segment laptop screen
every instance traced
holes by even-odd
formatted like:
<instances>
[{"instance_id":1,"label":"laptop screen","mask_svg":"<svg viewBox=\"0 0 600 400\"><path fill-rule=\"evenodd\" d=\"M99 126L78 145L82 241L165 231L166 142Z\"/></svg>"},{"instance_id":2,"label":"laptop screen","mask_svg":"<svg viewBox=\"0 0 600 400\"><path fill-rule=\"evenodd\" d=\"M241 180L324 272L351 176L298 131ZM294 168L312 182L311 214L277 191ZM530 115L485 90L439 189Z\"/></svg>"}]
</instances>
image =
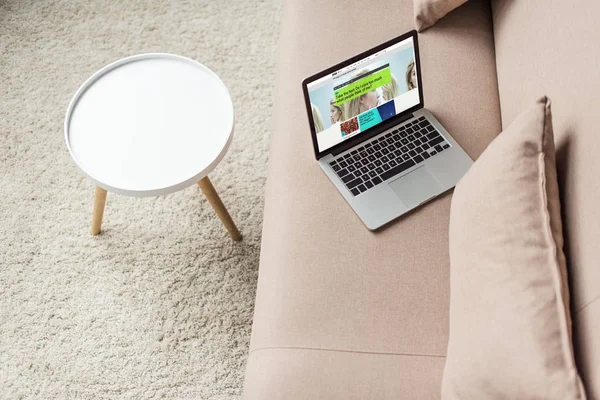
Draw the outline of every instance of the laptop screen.
<instances>
[{"instance_id":1,"label":"laptop screen","mask_svg":"<svg viewBox=\"0 0 600 400\"><path fill-rule=\"evenodd\" d=\"M414 42L412 35L406 39L379 50L327 75L306 84L310 105L309 116L314 124L319 153L324 151L377 125L419 104L420 100Z\"/></svg>"}]
</instances>

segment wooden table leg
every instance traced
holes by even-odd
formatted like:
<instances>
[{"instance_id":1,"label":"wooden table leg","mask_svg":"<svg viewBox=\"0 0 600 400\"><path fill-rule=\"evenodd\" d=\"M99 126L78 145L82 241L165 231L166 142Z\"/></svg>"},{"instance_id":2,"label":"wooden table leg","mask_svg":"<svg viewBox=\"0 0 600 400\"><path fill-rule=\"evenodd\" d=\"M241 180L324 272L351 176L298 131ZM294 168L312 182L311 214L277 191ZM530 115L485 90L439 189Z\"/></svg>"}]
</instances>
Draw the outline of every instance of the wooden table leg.
<instances>
[{"instance_id":1,"label":"wooden table leg","mask_svg":"<svg viewBox=\"0 0 600 400\"><path fill-rule=\"evenodd\" d=\"M107 192L106 190L102 188L97 186L95 190L95 196L93 210L93 214L91 232L92 235L97 235L101 232L101 228L104 211L106 202Z\"/></svg>"},{"instance_id":2,"label":"wooden table leg","mask_svg":"<svg viewBox=\"0 0 600 400\"><path fill-rule=\"evenodd\" d=\"M241 241L242 236L236 226L211 182L207 176L199 181L198 184L206 198L213 208L223 224L228 231L234 241Z\"/></svg>"}]
</instances>

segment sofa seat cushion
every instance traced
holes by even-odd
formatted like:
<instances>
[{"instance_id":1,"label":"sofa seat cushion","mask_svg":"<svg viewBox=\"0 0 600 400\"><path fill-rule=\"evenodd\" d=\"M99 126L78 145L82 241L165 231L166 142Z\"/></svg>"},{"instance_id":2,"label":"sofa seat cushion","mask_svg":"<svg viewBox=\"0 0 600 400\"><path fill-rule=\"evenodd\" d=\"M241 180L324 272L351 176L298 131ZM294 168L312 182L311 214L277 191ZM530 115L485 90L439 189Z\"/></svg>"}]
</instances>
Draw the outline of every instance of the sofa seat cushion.
<instances>
[{"instance_id":1,"label":"sofa seat cushion","mask_svg":"<svg viewBox=\"0 0 600 400\"><path fill-rule=\"evenodd\" d=\"M284 6L267 183L260 267L252 337L245 392L245 399L307 398L302 396L282 396L278 390L284 383L267 378L276 371L279 379L287 379L290 386L307 378L309 369L296 364L306 362L315 368L325 368L318 358L310 360L300 352L290 352L289 348L347 352L348 356L329 358L348 385L336 398L354 398L345 395L367 383L391 389L384 398L399 398L393 389L400 387L387 374L376 376L359 373L363 360L357 353L373 354L370 365L395 365L398 376L414 365L422 376L403 394L405 398L430 398L429 393L439 393L444 362L432 362L427 368L419 367L418 357L445 357L448 336L449 273L448 236L450 192L375 233L368 231L320 169L314 156L301 85L301 81L308 76L412 29L414 24L412 0L403 0L392 4L379 0L370 2L348 1L288 0ZM472 157L476 158L501 129L489 2L471 0L419 36L425 104ZM327 385L329 370L310 372L312 386Z\"/></svg>"},{"instance_id":2,"label":"sofa seat cushion","mask_svg":"<svg viewBox=\"0 0 600 400\"><path fill-rule=\"evenodd\" d=\"M430 399L439 397L440 388L438 383L431 375L431 371L438 371L443 368L445 357L360 352L330 351L314 349L279 348L275 349L260 349L252 352L248 361L248 369L245 398L262 399L395 399L403 398L412 399Z\"/></svg>"}]
</instances>

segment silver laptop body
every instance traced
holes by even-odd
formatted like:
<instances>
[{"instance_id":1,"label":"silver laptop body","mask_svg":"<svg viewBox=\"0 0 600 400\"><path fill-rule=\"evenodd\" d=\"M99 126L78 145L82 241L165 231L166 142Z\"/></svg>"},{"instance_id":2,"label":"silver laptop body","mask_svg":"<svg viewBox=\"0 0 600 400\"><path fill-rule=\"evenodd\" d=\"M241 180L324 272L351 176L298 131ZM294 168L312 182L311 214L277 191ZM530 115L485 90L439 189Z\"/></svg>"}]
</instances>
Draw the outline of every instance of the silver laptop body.
<instances>
[{"instance_id":1,"label":"silver laptop body","mask_svg":"<svg viewBox=\"0 0 600 400\"><path fill-rule=\"evenodd\" d=\"M303 86L311 128L316 157L321 168L369 230L374 230L454 187L474 162L439 122L423 105L422 84L416 31L412 31L304 80ZM326 97L331 97L328 114L324 106ZM330 121L323 122L323 114L329 115Z\"/></svg>"}]
</instances>

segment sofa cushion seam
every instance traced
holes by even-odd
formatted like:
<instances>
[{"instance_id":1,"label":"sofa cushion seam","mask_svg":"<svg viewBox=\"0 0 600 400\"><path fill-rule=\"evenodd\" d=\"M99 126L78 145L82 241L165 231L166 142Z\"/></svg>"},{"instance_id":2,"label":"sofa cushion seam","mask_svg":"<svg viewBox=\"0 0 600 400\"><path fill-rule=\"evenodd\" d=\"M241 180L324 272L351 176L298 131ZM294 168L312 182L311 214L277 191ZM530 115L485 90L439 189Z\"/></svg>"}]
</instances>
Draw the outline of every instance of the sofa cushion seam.
<instances>
[{"instance_id":1,"label":"sofa cushion seam","mask_svg":"<svg viewBox=\"0 0 600 400\"><path fill-rule=\"evenodd\" d=\"M578 314L586 308L600 300L600 295L598 296L597 296L576 310L575 310L574 314Z\"/></svg>"},{"instance_id":2,"label":"sofa cushion seam","mask_svg":"<svg viewBox=\"0 0 600 400\"><path fill-rule=\"evenodd\" d=\"M442 358L446 358L446 355L431 354L411 353L380 352L343 349L319 348L313 347L291 346L272 346L270 347L262 347L253 349L249 352L249 356L256 352L264 350L297 350L318 351L331 352L348 353L357 354L380 355L402 356L421 357Z\"/></svg>"}]
</instances>

